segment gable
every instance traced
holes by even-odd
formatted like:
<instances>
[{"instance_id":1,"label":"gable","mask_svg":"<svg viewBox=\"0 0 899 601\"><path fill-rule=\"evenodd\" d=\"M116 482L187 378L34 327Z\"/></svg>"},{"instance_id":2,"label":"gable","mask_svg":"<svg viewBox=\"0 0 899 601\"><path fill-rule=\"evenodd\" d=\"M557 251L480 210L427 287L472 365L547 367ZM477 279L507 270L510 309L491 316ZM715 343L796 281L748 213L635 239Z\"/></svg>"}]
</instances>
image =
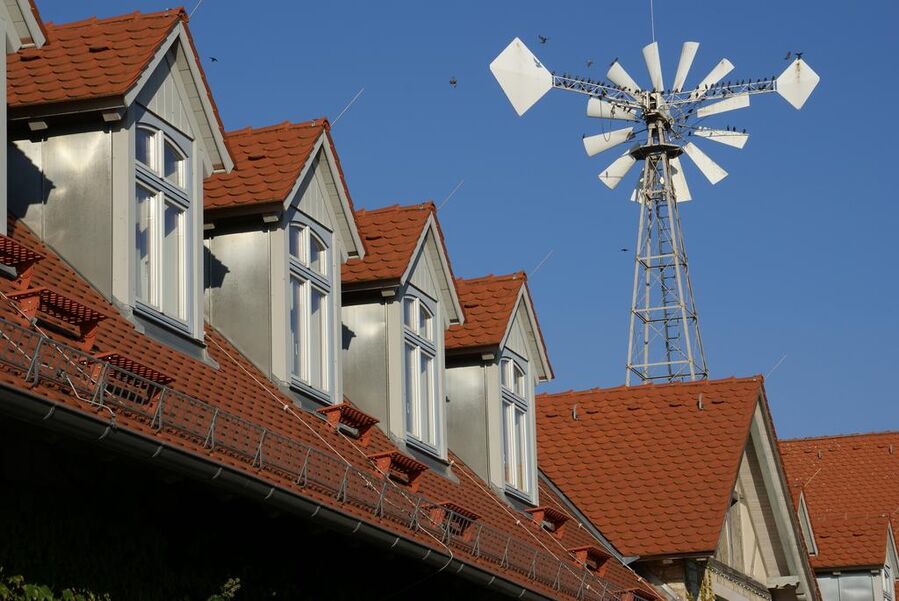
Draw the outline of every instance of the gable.
<instances>
[{"instance_id":1,"label":"gable","mask_svg":"<svg viewBox=\"0 0 899 601\"><path fill-rule=\"evenodd\" d=\"M183 84L180 80L180 73L174 69L175 57L175 50L166 53L164 60L158 65L137 97L136 102L140 104L158 116L189 137L194 138L193 116L189 106L186 102Z\"/></svg>"},{"instance_id":2,"label":"gable","mask_svg":"<svg viewBox=\"0 0 899 601\"><path fill-rule=\"evenodd\" d=\"M17 51L21 46L30 44L40 48L46 41L42 23L35 7L27 0L4 0L0 5L0 17L13 26L7 30L6 48L8 53Z\"/></svg>"},{"instance_id":3,"label":"gable","mask_svg":"<svg viewBox=\"0 0 899 601\"><path fill-rule=\"evenodd\" d=\"M401 279L401 285L409 282L441 303L444 327L448 327L450 323L457 323L462 321L462 315L449 267L446 261L442 245L437 241L436 225L432 216L426 223L418 244L408 268Z\"/></svg>"},{"instance_id":4,"label":"gable","mask_svg":"<svg viewBox=\"0 0 899 601\"><path fill-rule=\"evenodd\" d=\"M528 358L530 364L537 370L536 375L538 381L546 382L553 378L553 373L547 357L546 350L526 286L522 286L519 293L515 309L502 345L520 355Z\"/></svg>"}]
</instances>

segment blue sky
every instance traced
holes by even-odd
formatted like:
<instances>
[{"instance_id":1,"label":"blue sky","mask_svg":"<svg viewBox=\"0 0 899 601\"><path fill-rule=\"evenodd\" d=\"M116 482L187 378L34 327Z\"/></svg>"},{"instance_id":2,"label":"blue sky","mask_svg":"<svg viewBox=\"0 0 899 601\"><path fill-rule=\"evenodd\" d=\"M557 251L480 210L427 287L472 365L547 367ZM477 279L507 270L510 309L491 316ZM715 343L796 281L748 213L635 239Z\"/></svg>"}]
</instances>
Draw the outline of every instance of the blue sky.
<instances>
[{"instance_id":1,"label":"blue sky","mask_svg":"<svg viewBox=\"0 0 899 601\"><path fill-rule=\"evenodd\" d=\"M462 179L463 185L439 214L456 274L463 277L532 269L551 251L551 257L531 279L531 288L557 377L546 391L623 384L633 256L619 249L634 247L637 211L628 201L630 180L610 192L595 179L614 156L585 157L580 138L605 124L585 118L585 98L554 90L521 119L516 116L490 74L487 64L517 35L552 69L599 78L616 56L638 81L648 81L640 50L651 39L648 2L352 2L342 3L256 2L204 0L190 23L227 130L337 114L361 87L366 91L332 131L358 208L432 199L440 203ZM893 375L899 361L899 280L895 263L899 199L888 159L899 133L892 107L899 94L897 79L899 4L892 2L729 2L656 0L655 28L667 81L672 80L682 40L701 42L688 84L695 83L723 56L735 63L734 78L770 77L786 68L785 52L798 50L823 79L804 109L797 112L777 95L756 97L751 108L715 117L714 124L746 127L752 135L743 151L708 143L702 147L731 174L712 188L690 164L686 169L694 199L680 210L711 376L768 374L766 386L780 437L899 428L899 393ZM166 8L167 0L38 0L44 19L54 22Z\"/></svg>"}]
</instances>

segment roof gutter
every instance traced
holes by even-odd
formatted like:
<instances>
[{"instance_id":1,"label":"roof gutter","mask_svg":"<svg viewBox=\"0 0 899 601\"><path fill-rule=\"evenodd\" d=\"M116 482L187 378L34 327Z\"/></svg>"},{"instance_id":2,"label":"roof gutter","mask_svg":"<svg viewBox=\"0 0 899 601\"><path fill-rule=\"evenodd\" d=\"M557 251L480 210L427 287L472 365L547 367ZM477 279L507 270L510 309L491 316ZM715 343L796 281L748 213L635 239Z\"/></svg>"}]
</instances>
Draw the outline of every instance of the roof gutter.
<instances>
[{"instance_id":1,"label":"roof gutter","mask_svg":"<svg viewBox=\"0 0 899 601\"><path fill-rule=\"evenodd\" d=\"M319 520L332 529L344 535L358 535L372 543L398 552L412 559L418 559L442 572L459 575L469 581L520 599L543 600L548 598L508 580L446 554L405 538L332 508L303 497L196 454L170 446L139 433L117 428L113 419L107 422L73 408L30 394L3 386L0 390L0 414L39 425L83 439L91 440L108 448L126 453L144 461L156 463L198 480L212 481L234 493L268 503L303 518Z\"/></svg>"}]
</instances>

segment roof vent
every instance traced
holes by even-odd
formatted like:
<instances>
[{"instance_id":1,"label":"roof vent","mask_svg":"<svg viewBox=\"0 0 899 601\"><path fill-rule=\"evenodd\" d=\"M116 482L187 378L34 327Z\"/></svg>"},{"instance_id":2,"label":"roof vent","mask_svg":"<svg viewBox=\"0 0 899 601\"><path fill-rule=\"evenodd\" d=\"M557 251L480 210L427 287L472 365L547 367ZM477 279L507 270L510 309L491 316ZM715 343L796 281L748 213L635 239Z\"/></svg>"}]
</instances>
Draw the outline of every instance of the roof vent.
<instances>
[{"instance_id":1,"label":"roof vent","mask_svg":"<svg viewBox=\"0 0 899 601\"><path fill-rule=\"evenodd\" d=\"M574 555L577 561L587 569L601 577L604 576L608 566L608 562L611 556L606 550L594 545L587 545L568 549L568 551Z\"/></svg>"},{"instance_id":2,"label":"roof vent","mask_svg":"<svg viewBox=\"0 0 899 601\"><path fill-rule=\"evenodd\" d=\"M565 525L569 518L566 514L552 507L546 506L539 507L526 510L527 513L531 514L532 519L545 530L549 532L557 539L561 539L564 533Z\"/></svg>"},{"instance_id":3,"label":"roof vent","mask_svg":"<svg viewBox=\"0 0 899 601\"><path fill-rule=\"evenodd\" d=\"M30 320L36 319L38 311L58 321L77 327L82 350L89 351L93 348L99 323L108 318L108 316L77 301L48 288L33 288L9 294L9 298L17 302L24 315Z\"/></svg>"},{"instance_id":4,"label":"roof vent","mask_svg":"<svg viewBox=\"0 0 899 601\"><path fill-rule=\"evenodd\" d=\"M164 387L173 382L174 378L114 351L97 354L93 357L118 369L106 373L106 392L139 404L147 404L152 402L161 392ZM93 377L96 381L99 377L102 366L95 366Z\"/></svg>"},{"instance_id":5,"label":"roof vent","mask_svg":"<svg viewBox=\"0 0 899 601\"><path fill-rule=\"evenodd\" d=\"M449 534L466 542L470 541L473 535L473 531L472 524L481 518L479 515L459 505L449 501L445 501L437 504L430 507L430 519L433 524L442 526Z\"/></svg>"},{"instance_id":6,"label":"roof vent","mask_svg":"<svg viewBox=\"0 0 899 601\"><path fill-rule=\"evenodd\" d=\"M89 53L98 53L110 50L110 46L108 44L104 44L97 44L89 46Z\"/></svg>"},{"instance_id":7,"label":"roof vent","mask_svg":"<svg viewBox=\"0 0 899 601\"><path fill-rule=\"evenodd\" d=\"M24 290L29 287L34 270L34 265L45 257L43 255L33 250L4 235L0 235L0 262L8 266L16 269L17 277L16 284L17 290Z\"/></svg>"},{"instance_id":8,"label":"roof vent","mask_svg":"<svg viewBox=\"0 0 899 601\"><path fill-rule=\"evenodd\" d=\"M373 241L374 240L378 240L382 238L382 234L380 234L374 233L365 235L365 240Z\"/></svg>"},{"instance_id":9,"label":"roof vent","mask_svg":"<svg viewBox=\"0 0 899 601\"><path fill-rule=\"evenodd\" d=\"M252 161L256 161L264 159L266 156L265 154L257 153L253 154L251 154L247 156L247 160Z\"/></svg>"},{"instance_id":10,"label":"roof vent","mask_svg":"<svg viewBox=\"0 0 899 601\"><path fill-rule=\"evenodd\" d=\"M412 492L416 492L419 486L421 475L428 469L426 465L395 450L369 455L368 458L373 461L379 470L384 473L391 479L407 486Z\"/></svg>"},{"instance_id":11,"label":"roof vent","mask_svg":"<svg viewBox=\"0 0 899 601\"><path fill-rule=\"evenodd\" d=\"M329 424L337 430L345 433L358 440L361 446L367 446L371 436L371 428L380 421L346 402L319 408L317 412L325 417Z\"/></svg>"},{"instance_id":12,"label":"roof vent","mask_svg":"<svg viewBox=\"0 0 899 601\"><path fill-rule=\"evenodd\" d=\"M38 60L42 56L38 53L23 53L19 55L22 62L28 62Z\"/></svg>"}]
</instances>

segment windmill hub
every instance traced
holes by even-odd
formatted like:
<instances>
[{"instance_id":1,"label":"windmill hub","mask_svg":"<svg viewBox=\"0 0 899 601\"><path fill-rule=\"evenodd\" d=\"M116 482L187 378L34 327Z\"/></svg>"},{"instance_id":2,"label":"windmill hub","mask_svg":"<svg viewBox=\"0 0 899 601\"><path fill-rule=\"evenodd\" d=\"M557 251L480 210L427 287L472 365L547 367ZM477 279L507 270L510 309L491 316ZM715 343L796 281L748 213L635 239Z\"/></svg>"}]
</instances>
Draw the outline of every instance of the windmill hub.
<instances>
[{"instance_id":1,"label":"windmill hub","mask_svg":"<svg viewBox=\"0 0 899 601\"><path fill-rule=\"evenodd\" d=\"M701 138L742 149L749 136L732 128L716 129L703 126L705 118L750 106L750 96L776 92L797 109L802 107L821 78L798 56L778 78L721 82L735 66L724 58L692 89L683 89L699 46L698 42L684 42L672 86L666 90L656 41L642 48L651 86L642 88L615 59L607 71L608 82L551 73L517 37L490 65L490 69L520 117L553 87L588 95L587 116L619 122L629 122L629 126L582 138L587 155L593 156L642 136L645 142L630 147L597 176L610 189L615 189L639 160L643 166L631 198L640 208L630 323L626 385L633 377L643 382L707 379L708 370L701 340L677 205L692 198L679 157L684 153L713 185L726 177L728 173L687 137Z\"/></svg>"}]
</instances>

